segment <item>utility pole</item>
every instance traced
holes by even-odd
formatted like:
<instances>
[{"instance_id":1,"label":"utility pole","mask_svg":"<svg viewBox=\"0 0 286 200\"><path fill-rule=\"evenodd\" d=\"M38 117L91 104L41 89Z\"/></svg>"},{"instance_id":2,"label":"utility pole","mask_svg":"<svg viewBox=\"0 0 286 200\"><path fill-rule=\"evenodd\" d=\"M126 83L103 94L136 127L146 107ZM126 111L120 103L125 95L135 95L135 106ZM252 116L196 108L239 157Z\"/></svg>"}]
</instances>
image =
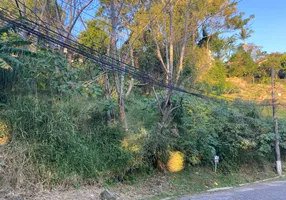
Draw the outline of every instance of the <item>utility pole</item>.
<instances>
[{"instance_id":1,"label":"utility pole","mask_svg":"<svg viewBox=\"0 0 286 200\"><path fill-rule=\"evenodd\" d=\"M272 67L271 72L271 76L272 94L272 101L273 117L274 127L275 139L275 143L276 161L276 167L278 175L281 176L282 174L282 166L281 162L280 147L279 137L278 128L277 111L276 96L275 79L275 72L274 67Z\"/></svg>"}]
</instances>

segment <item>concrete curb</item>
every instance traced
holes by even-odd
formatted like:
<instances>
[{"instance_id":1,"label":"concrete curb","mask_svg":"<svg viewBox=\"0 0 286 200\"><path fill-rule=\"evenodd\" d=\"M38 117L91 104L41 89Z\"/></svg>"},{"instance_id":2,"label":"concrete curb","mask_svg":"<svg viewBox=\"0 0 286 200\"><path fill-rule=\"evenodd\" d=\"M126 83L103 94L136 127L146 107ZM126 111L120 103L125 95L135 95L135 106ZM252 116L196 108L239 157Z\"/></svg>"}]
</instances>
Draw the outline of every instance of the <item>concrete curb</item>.
<instances>
[{"instance_id":1,"label":"concrete curb","mask_svg":"<svg viewBox=\"0 0 286 200\"><path fill-rule=\"evenodd\" d=\"M283 176L278 176L270 178L264 179L262 180L249 183L242 184L238 184L238 186L227 187L215 188L210 189L205 191L206 192L215 192L220 191L227 190L235 188L243 187L244 186L256 184L260 183L264 183L265 182L278 180L282 178L286 178L286 175L281 175ZM178 198L175 196L171 197L168 197L160 200L170 200L174 198Z\"/></svg>"},{"instance_id":2,"label":"concrete curb","mask_svg":"<svg viewBox=\"0 0 286 200\"><path fill-rule=\"evenodd\" d=\"M226 190L234 188L235 187L223 187L221 188L213 188L206 191L208 192L212 192L219 191Z\"/></svg>"},{"instance_id":3,"label":"concrete curb","mask_svg":"<svg viewBox=\"0 0 286 200\"><path fill-rule=\"evenodd\" d=\"M266 182L271 181L277 180L283 178L285 178L286 176L286 175L280 175L282 176L278 176L270 178L264 179L259 181L251 182L252 183L239 184L239 188L241 186L244 186L254 184Z\"/></svg>"},{"instance_id":4,"label":"concrete curb","mask_svg":"<svg viewBox=\"0 0 286 200\"><path fill-rule=\"evenodd\" d=\"M286 178L286 175L281 175L283 176L278 176L270 178L264 179L262 180L249 183L239 184L238 187L240 187L254 184L268 182L268 181L272 181L277 180L282 178ZM212 192L226 190L234 188L236 188L235 186L233 187L229 187L215 188L207 190L206 192Z\"/></svg>"}]
</instances>

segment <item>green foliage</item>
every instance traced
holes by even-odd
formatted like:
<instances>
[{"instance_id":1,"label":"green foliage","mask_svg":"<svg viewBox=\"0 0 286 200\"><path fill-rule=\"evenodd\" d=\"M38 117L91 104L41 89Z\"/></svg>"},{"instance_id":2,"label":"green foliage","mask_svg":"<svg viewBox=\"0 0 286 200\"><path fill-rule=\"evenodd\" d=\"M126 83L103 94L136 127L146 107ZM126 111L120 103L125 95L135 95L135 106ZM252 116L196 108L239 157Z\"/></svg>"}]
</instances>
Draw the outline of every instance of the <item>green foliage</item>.
<instances>
[{"instance_id":1,"label":"green foliage","mask_svg":"<svg viewBox=\"0 0 286 200\"><path fill-rule=\"evenodd\" d=\"M286 71L285 66L286 61L285 54L276 53L272 53L270 54L265 56L263 62L260 64L257 74L259 74L259 77L264 78L270 77L271 75L271 69L274 68L277 73L278 71L278 76L280 79L284 79L285 77Z\"/></svg>"},{"instance_id":2,"label":"green foliage","mask_svg":"<svg viewBox=\"0 0 286 200\"><path fill-rule=\"evenodd\" d=\"M158 75L160 72L161 71L160 68L157 67L160 66L160 62L155 53L155 49L150 47L146 48L146 47L141 47L146 49L147 50L140 53L138 59L139 65L142 70L154 75Z\"/></svg>"},{"instance_id":3,"label":"green foliage","mask_svg":"<svg viewBox=\"0 0 286 200\"><path fill-rule=\"evenodd\" d=\"M281 67L281 68L278 73L279 78L284 79L286 78L286 54L283 54L279 59Z\"/></svg>"},{"instance_id":4,"label":"green foliage","mask_svg":"<svg viewBox=\"0 0 286 200\"><path fill-rule=\"evenodd\" d=\"M6 26L0 29L0 68L8 69L12 69L14 68L10 66L17 66L22 65L22 62L20 61L20 57L30 55L28 56L35 55L32 52L22 47L24 46L24 47L31 44L31 42L26 41L21 38L21 37L14 33L10 26Z\"/></svg>"},{"instance_id":5,"label":"green foliage","mask_svg":"<svg viewBox=\"0 0 286 200\"><path fill-rule=\"evenodd\" d=\"M13 137L18 141L27 141L30 145L30 154L33 155L33 162L40 168L41 177L43 177L50 171L52 174L53 181L60 182L65 179L74 174L83 179L92 178L98 178L99 176L108 175L112 177L124 174L124 170L127 169L130 158L130 153L121 149L121 141L124 136L123 130L116 126L109 127L99 123L95 123L97 119L89 109L95 104L87 102L83 99L59 100L52 102L44 98L36 99L31 96L15 97L11 102L8 109L1 113L1 118L7 120L13 129Z\"/></svg>"},{"instance_id":6,"label":"green foliage","mask_svg":"<svg viewBox=\"0 0 286 200\"><path fill-rule=\"evenodd\" d=\"M49 50L44 47L38 46L32 48L36 49L36 53L32 52L30 45L31 45L31 41L25 41L12 30L11 27L8 26L0 29L0 68L7 70L5 71L1 71L2 75L7 77L11 77L11 80L4 80L10 82L11 85L15 85L16 80L18 82L17 87L18 91L27 91L38 93L39 91L48 92L53 96L54 93L61 93L67 95L82 95L90 97L96 97L102 95L102 90L99 84L95 81L93 79L99 75L99 71L98 66L87 61L79 62L79 58L74 58L73 67L67 67L67 60L61 53ZM5 82L0 84L2 84L4 89L9 85ZM8 68L11 72L7 71Z\"/></svg>"},{"instance_id":7,"label":"green foliage","mask_svg":"<svg viewBox=\"0 0 286 200\"><path fill-rule=\"evenodd\" d=\"M227 93L227 94L234 93L236 92L236 88L232 83L228 82L226 78L227 76L227 70L223 62L219 60L216 60L215 64L208 71L203 79L203 81L197 82L194 84L194 88L200 92L209 95L219 95Z\"/></svg>"},{"instance_id":8,"label":"green foliage","mask_svg":"<svg viewBox=\"0 0 286 200\"><path fill-rule=\"evenodd\" d=\"M241 30L239 34L239 38L244 41L244 45L245 44L247 43L245 42L247 38L249 38L253 32L253 30L250 30L244 27L242 28L241 29Z\"/></svg>"},{"instance_id":9,"label":"green foliage","mask_svg":"<svg viewBox=\"0 0 286 200\"><path fill-rule=\"evenodd\" d=\"M250 15L249 17L244 19L244 17L245 13L242 12L237 15L232 16L227 18L226 22L226 26L229 28L241 29L246 25L248 24L250 20L254 19L255 16L254 15ZM227 8L225 12L228 12L228 10ZM234 4L232 7L232 9L234 5L235 6Z\"/></svg>"},{"instance_id":10,"label":"green foliage","mask_svg":"<svg viewBox=\"0 0 286 200\"><path fill-rule=\"evenodd\" d=\"M103 22L95 20L93 20L87 22L87 30L80 33L79 36L80 43L84 44L86 46L99 51L106 54L108 42L109 39L108 34L104 29L104 25L105 25Z\"/></svg>"},{"instance_id":11,"label":"green foliage","mask_svg":"<svg viewBox=\"0 0 286 200\"><path fill-rule=\"evenodd\" d=\"M10 69L10 66L6 63L8 62L5 62L1 57L0 60L0 68L4 69L8 69L6 70Z\"/></svg>"},{"instance_id":12,"label":"green foliage","mask_svg":"<svg viewBox=\"0 0 286 200\"><path fill-rule=\"evenodd\" d=\"M279 59L281 67L284 68L286 67L286 54L285 54L281 55L281 57Z\"/></svg>"},{"instance_id":13,"label":"green foliage","mask_svg":"<svg viewBox=\"0 0 286 200\"><path fill-rule=\"evenodd\" d=\"M248 105L241 102L235 102L232 106L222 103L215 103L208 101L202 101L196 98L190 97L185 97L184 102L184 106L185 114L179 127L179 131L180 135L177 139L176 148L183 152L187 155L187 160L192 164L202 163L209 164L213 163L213 156L218 155L222 158L222 164L226 170L231 170L236 164L237 168L241 164L247 162L248 159L258 159L264 157L272 157L273 149L272 127L271 120L266 119L261 117L260 112L254 105Z\"/></svg>"},{"instance_id":14,"label":"green foliage","mask_svg":"<svg viewBox=\"0 0 286 200\"><path fill-rule=\"evenodd\" d=\"M236 39L234 36L228 37L220 37L219 34L215 34L211 36L210 47L213 53L216 58L221 60L228 59L229 57L229 51L233 51L235 49L235 45Z\"/></svg>"},{"instance_id":15,"label":"green foliage","mask_svg":"<svg viewBox=\"0 0 286 200\"><path fill-rule=\"evenodd\" d=\"M65 54L56 50L48 50L44 40L36 45L24 40L13 31L12 27L4 27L0 32L0 78L1 92L0 96L1 104L0 116L12 130L12 145L29 144L26 152L30 155L32 164L37 169L34 175L38 177L48 184L55 182L60 183L69 178L75 176L80 180L96 179L103 176L110 178L116 177L120 182L140 171L151 171L155 168L163 168L168 159L170 150L184 153L187 165L213 165L213 155L218 155L222 158L221 168L228 171L250 160L273 159L273 145L272 120L262 116L260 111L255 105L237 101L232 104L210 100L204 100L191 96L171 95L170 106L171 113L167 119L161 123L164 113L158 109L158 103L154 96L142 97L138 91L143 87L135 82L134 93L124 100L128 129L124 131L116 119L118 111L115 81L110 79L110 88L111 98L106 100L103 93L104 81L98 65L74 54L69 64ZM211 2L206 0L193 5L188 25L196 24L205 19L204 29L192 30L187 34L193 37L187 40L182 75L178 85L183 85L189 80L199 92L214 95L219 95L228 91L232 88L226 80L226 76L250 77L267 75L267 67L274 65L283 74L285 70L285 55L269 55L267 63L258 68L252 57L252 53L241 46L230 58L226 66L223 62L227 56L227 52L234 49L235 36L224 38L220 35L225 30L241 30L241 39L245 39L252 33L245 28L252 16L244 20L243 13L236 15L236 3L227 6L218 18L215 31L212 20L205 20L221 9L225 1L211 1L212 7L207 5ZM161 5L153 4L146 14L143 8L147 4L138 4L136 8L129 9L133 4L124 3L122 9L126 16L118 16L117 29L122 30L121 21L127 24L133 34L125 44L118 45L124 58L129 52L129 44L133 44L135 65L141 70L160 82L166 74L157 55L159 51L167 65L169 35L168 24L168 15L158 15L158 20L152 21L152 32L148 29L142 35L136 21L150 21L150 14L157 13ZM79 33L79 42L104 54L107 50L110 30L100 21L92 20L87 23L87 30ZM178 1L179 6L175 6L173 24L177 34L174 34L174 75L176 72L183 40L184 16L180 13L185 13L186 2ZM102 14L104 20L108 18L110 2L101 0L102 6L97 14ZM286 137L286 123L281 119L280 131L282 138ZM111 111L112 119L107 122L106 111ZM158 97L163 99L165 95L162 90L158 90ZM156 24L164 16L166 24ZM281 140L282 150L286 150L286 142ZM52 15L54 4L52 4L47 13ZM135 20L127 20L129 16L134 16ZM151 89L150 84L142 88ZM78 182L71 183L78 187ZM116 8L121 7L116 2Z\"/></svg>"},{"instance_id":16,"label":"green foliage","mask_svg":"<svg viewBox=\"0 0 286 200\"><path fill-rule=\"evenodd\" d=\"M141 131L139 130L143 128L149 130L150 130L155 126L157 121L158 121L158 115L156 111L157 107L156 102L154 102L154 99L144 97L139 98L141 97L133 96L135 97L130 97L126 102L126 112L128 120L129 128L132 132L136 132Z\"/></svg>"},{"instance_id":17,"label":"green foliage","mask_svg":"<svg viewBox=\"0 0 286 200\"><path fill-rule=\"evenodd\" d=\"M262 64L266 70L269 69L273 68L278 69L282 68L281 67L281 63L282 64L280 60L281 56L281 54L279 53L273 53L269 55L265 58L267 59L266 62L262 63Z\"/></svg>"},{"instance_id":18,"label":"green foliage","mask_svg":"<svg viewBox=\"0 0 286 200\"><path fill-rule=\"evenodd\" d=\"M224 91L226 87L226 74L227 72L225 67L222 61L216 61L216 62L215 66L210 69L209 75L208 79L211 84L214 88L217 94L222 94Z\"/></svg>"},{"instance_id":19,"label":"green foliage","mask_svg":"<svg viewBox=\"0 0 286 200\"><path fill-rule=\"evenodd\" d=\"M245 50L241 50L234 54L233 54L228 63L228 72L229 76L244 77L249 76L253 76L253 75L258 72L256 71L257 67L256 63L253 60L249 52L243 51Z\"/></svg>"}]
</instances>

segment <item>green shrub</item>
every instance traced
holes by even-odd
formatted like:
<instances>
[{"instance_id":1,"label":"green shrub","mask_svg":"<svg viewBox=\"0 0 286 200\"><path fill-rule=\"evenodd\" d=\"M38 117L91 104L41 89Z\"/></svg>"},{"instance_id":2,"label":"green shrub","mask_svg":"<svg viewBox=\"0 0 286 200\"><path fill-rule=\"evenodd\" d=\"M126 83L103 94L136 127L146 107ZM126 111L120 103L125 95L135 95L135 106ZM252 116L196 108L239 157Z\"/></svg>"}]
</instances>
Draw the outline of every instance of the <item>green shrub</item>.
<instances>
[{"instance_id":1,"label":"green shrub","mask_svg":"<svg viewBox=\"0 0 286 200\"><path fill-rule=\"evenodd\" d=\"M96 123L91 119L94 119L89 111L92 105L83 99L59 100L50 103L45 97L37 99L31 96L22 97L20 98L16 97L1 115L8 121L13 130L13 136L15 141L27 141L30 145L30 154L33 155L33 161L39 168L40 174L43 178L47 173L52 172L53 181L60 182L66 178L74 174L83 179L92 178L97 178L100 176L107 175L112 177L117 176L123 176L131 157L130 152L124 151L121 147L121 141L125 133L116 125L107 127L105 124Z\"/></svg>"},{"instance_id":2,"label":"green shrub","mask_svg":"<svg viewBox=\"0 0 286 200\"><path fill-rule=\"evenodd\" d=\"M268 159L274 160L274 136L272 129L273 124L272 119L263 116L260 109L253 104L247 104L238 100L231 105L221 102L206 100L191 96L174 96L172 100L174 106L183 105L175 110L172 116L172 122L167 127L163 127L160 134L156 133L159 116L157 112L155 102L151 99L145 98L135 99L131 102L126 102L127 117L130 127L128 132L122 130L116 122L107 126L105 117L106 109L111 107L115 108L113 102L106 102L99 100L89 101L81 97L69 99L63 98L53 100L42 95L37 96L20 96L9 99L10 103L2 107L0 117L11 127L13 134L12 144L30 144L25 151L32 163L37 169L33 175L48 184L68 181L73 183L83 180L96 179L102 177L121 180L128 180L138 173L150 172L157 167L165 167L170 151L179 151L183 153L187 164L192 165L213 165L213 155L219 155L221 159L220 169L227 172L237 168L250 160L257 161ZM282 151L286 150L284 138L286 137L286 123L282 118L279 122L279 130L282 138L281 143Z\"/></svg>"},{"instance_id":3,"label":"green shrub","mask_svg":"<svg viewBox=\"0 0 286 200\"><path fill-rule=\"evenodd\" d=\"M209 94L213 94L218 95L225 93L225 91L228 91L229 93L230 88L228 87L231 87L229 83L227 83L226 78L227 71L222 61L217 60L215 63L215 65L211 67L206 75L203 79L204 80L195 84L196 89L203 93Z\"/></svg>"},{"instance_id":4,"label":"green shrub","mask_svg":"<svg viewBox=\"0 0 286 200\"><path fill-rule=\"evenodd\" d=\"M187 156L190 163L213 164L213 155L219 155L222 161L221 165L224 165L227 170L246 162L250 159L258 159L261 157L271 158L273 154L273 139L269 138L272 131L272 126L270 120L261 116L260 112L254 104L239 104L230 106L230 105L223 103L217 103L207 100L206 101L192 97L186 97L184 100L184 105L185 115L182 124L180 124L180 136L177 141L177 148L184 152Z\"/></svg>"}]
</instances>

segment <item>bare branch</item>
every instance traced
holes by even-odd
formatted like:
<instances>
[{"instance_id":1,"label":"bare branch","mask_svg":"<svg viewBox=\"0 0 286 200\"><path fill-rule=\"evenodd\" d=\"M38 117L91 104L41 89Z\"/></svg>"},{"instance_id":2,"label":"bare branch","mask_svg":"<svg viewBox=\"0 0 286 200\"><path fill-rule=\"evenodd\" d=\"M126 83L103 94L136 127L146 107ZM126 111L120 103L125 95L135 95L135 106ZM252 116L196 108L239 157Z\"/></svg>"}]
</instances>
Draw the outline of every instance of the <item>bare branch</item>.
<instances>
[{"instance_id":1,"label":"bare branch","mask_svg":"<svg viewBox=\"0 0 286 200\"><path fill-rule=\"evenodd\" d=\"M176 81L176 85L179 80L181 74L183 70L183 62L185 54L185 52L187 41L188 29L189 13L191 0L189 0L188 3L188 5L186 9L185 18L184 36L183 41L183 46L182 44L180 59L179 64L179 68L177 74Z\"/></svg>"},{"instance_id":2,"label":"bare branch","mask_svg":"<svg viewBox=\"0 0 286 200\"><path fill-rule=\"evenodd\" d=\"M69 28L69 31L67 36L68 38L71 33L78 19L83 11L91 4L93 0L89 0L89 2L88 2L78 11L76 16L73 22Z\"/></svg>"}]
</instances>

